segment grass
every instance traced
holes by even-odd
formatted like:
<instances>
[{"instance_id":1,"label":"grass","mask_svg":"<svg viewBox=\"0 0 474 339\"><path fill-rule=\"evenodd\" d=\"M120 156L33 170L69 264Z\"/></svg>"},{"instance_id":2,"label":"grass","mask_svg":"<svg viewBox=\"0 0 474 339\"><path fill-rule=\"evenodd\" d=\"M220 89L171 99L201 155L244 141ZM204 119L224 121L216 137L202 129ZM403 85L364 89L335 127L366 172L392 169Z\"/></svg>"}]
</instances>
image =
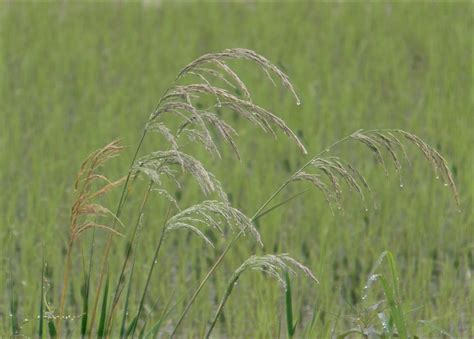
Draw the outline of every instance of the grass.
<instances>
[{"instance_id":1,"label":"grass","mask_svg":"<svg viewBox=\"0 0 474 339\"><path fill-rule=\"evenodd\" d=\"M138 4L1 4L1 115L1 182L5 193L0 199L2 220L0 236L5 245L10 238L11 251L4 245L1 286L7 292L11 273L17 283L13 289L19 303L14 320L9 318L9 310L0 310L1 334L8 335L14 322L25 334L37 333L35 318L39 308L42 243L45 247L45 288L49 305L58 305L57 294L67 251L69 212L74 198L72 190L75 170L89 153L107 141L120 136L129 149L106 167L107 176L120 178L132 155L142 126L179 69L201 54L239 45L252 48L268 57L290 75L303 104L295 107L292 97L261 83L262 75L244 64L237 67L255 102L276 112L293 128L311 154L360 128L396 127L414 132L446 155L460 190L461 213L443 187L412 148L408 149L411 165L402 167L403 190L393 169L388 181L363 146L342 146L339 155L357 166L375 190L376 207L354 199L342 202L345 210L332 216L323 196L314 189L259 219L257 227L270 253L289 252L310 267L321 282L316 288L306 280L292 279L294 318L299 320L295 337L311 319L313 309L319 310L312 334L342 333L354 326L361 311L363 288L380 253L390 249L399 267L400 291L410 319L420 319L456 336L469 336L474 328L469 318L473 302L470 273L473 269L472 226L472 157L469 147L474 141L469 129L472 100L471 4L394 4L390 5L320 4L163 4L160 9L144 8ZM236 121L241 163L224 151L222 161L203 163L221 180L234 205L250 214L265 201L275 187L308 160L282 138L273 141L246 124ZM203 253L203 243L177 233L169 235L153 276L164 283L150 285L146 306L151 322L158 320L170 293L169 286L177 286L176 295L184 295L201 280L227 243L216 238L214 251ZM218 328L222 333L265 337L274 336L284 318L275 315L282 297L279 287L267 284L261 275L246 275L232 293L245 294L245 298L229 298ZM180 329L198 336L211 317L233 270L245 260L250 241L239 242L224 260L221 273L212 277ZM166 215L166 207L153 196L144 211L140 251L135 254L134 280L143 287L161 229L154 215ZM133 225L141 199L131 194L121 218L125 225ZM186 181L187 190L173 194L184 207L198 198L198 188ZM69 298L78 302L68 313L74 317L82 313L79 281L72 284ZM143 288L130 290L130 314L136 314ZM111 254L123 256L127 243L118 241L111 249ZM112 191L103 204L112 209L120 196ZM143 146L145 151L154 150L161 139L151 139ZM418 326L419 335L433 334L433 326ZM7 293L0 295L0 304L10 306L12 297ZM65 332L80 326L80 320L66 322ZM175 305L175 315L183 311L187 298ZM120 272L122 260L110 265L110 271ZM303 184L285 193L291 196L306 188ZM97 246L104 246L104 233L97 234ZM81 260L77 255L72 264L77 273ZM168 330L172 324L167 317L160 326ZM94 264L92 275L96 277L101 263ZM133 226L120 230L130 237Z\"/></svg>"}]
</instances>

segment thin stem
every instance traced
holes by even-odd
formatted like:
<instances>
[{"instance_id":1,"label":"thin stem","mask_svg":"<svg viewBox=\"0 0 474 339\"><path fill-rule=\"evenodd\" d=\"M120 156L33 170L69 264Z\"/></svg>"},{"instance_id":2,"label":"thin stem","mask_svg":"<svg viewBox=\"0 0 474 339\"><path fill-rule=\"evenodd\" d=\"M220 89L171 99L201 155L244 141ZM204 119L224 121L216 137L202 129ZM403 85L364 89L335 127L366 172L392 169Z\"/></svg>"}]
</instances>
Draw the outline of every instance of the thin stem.
<instances>
[{"instance_id":1,"label":"thin stem","mask_svg":"<svg viewBox=\"0 0 474 339\"><path fill-rule=\"evenodd\" d=\"M193 295L187 304L177 323L176 324L174 329L170 337L174 336L180 324L181 324L193 303L200 292L212 274L217 268L224 258L227 253L233 245L240 237L242 233L238 233L229 243L211 268L208 272L195 291Z\"/></svg>"},{"instance_id":2,"label":"thin stem","mask_svg":"<svg viewBox=\"0 0 474 339\"><path fill-rule=\"evenodd\" d=\"M105 251L103 256L102 261L98 284L97 291L93 306L91 319L89 339L91 339L91 337L95 320L96 312L99 300L100 293L98 293L101 289L106 268L107 261L111 246L112 241L113 233L110 232L107 241ZM140 150L144 140L147 133L146 127L143 131L142 135L130 164L128 173L122 190L121 195L113 223L112 224L111 228L114 229L121 212L128 185L131 175L133 166Z\"/></svg>"},{"instance_id":3,"label":"thin stem","mask_svg":"<svg viewBox=\"0 0 474 339\"><path fill-rule=\"evenodd\" d=\"M231 248L245 232L249 226L246 226L232 239L198 286L195 291L176 324L171 336L172 338L176 333L177 329L180 325L198 295L206 283L225 257ZM251 219L253 222L257 219L261 213L278 195L292 180L292 178L301 172L311 164L314 160L338 145L343 142L351 138L352 134L351 134L332 144L316 155L299 169L291 176L282 183L276 190L260 207L255 213Z\"/></svg>"},{"instance_id":4,"label":"thin stem","mask_svg":"<svg viewBox=\"0 0 474 339\"><path fill-rule=\"evenodd\" d=\"M135 152L130 164L127 176L124 184L119 202L116 213L116 220L115 218L112 225L112 229L116 226L116 221L119 217L124 204L128 186L132 171L131 171L134 164L138 156L140 150L142 146L148 130L146 124L142 134ZM100 274L99 278L97 291L100 291L103 282L103 278L105 273L106 265L112 241L112 234L110 234L107 240L105 252L102 261ZM94 304L90 328L92 333L97 308L99 300L99 293L97 293ZM158 109L162 103L166 95L177 79L172 82L171 86L166 89L160 98L160 99L153 112L157 112ZM88 339L91 339L91 334L90 334Z\"/></svg>"},{"instance_id":5,"label":"thin stem","mask_svg":"<svg viewBox=\"0 0 474 339\"><path fill-rule=\"evenodd\" d=\"M134 336L134 334L137 327L138 321L142 311L147 291L151 278L153 270L157 262L158 256L163 242L167 224L169 217L171 209L171 203L167 211L164 221L163 225L162 230L158 244L156 248L153 260L151 264L147 279L145 286L140 303L136 317L136 322L131 335L132 339Z\"/></svg>"},{"instance_id":6,"label":"thin stem","mask_svg":"<svg viewBox=\"0 0 474 339\"><path fill-rule=\"evenodd\" d=\"M121 287L121 283L124 276L125 269L127 265L132 249L132 245L127 248L126 256L122 268L118 281L114 296L112 305L107 323L107 328L109 329L108 333L110 333L110 329L111 329L114 312L117 305L122 291ZM143 198L140 209L134 229L130 243L131 244L134 242L143 212L153 185L153 181L150 180L150 182L146 191Z\"/></svg>"},{"instance_id":7,"label":"thin stem","mask_svg":"<svg viewBox=\"0 0 474 339\"><path fill-rule=\"evenodd\" d=\"M68 246L66 265L63 277L63 290L61 294L61 298L60 300L58 317L57 326L57 332L60 336L61 332L61 327L62 323L61 320L63 315L64 303L65 305L66 292L68 281L68 277L70 269L71 263L71 256L73 244L73 240L71 239Z\"/></svg>"},{"instance_id":8,"label":"thin stem","mask_svg":"<svg viewBox=\"0 0 474 339\"><path fill-rule=\"evenodd\" d=\"M235 278L230 281L228 285L225 293L219 305L209 329L205 337L207 339L209 338L211 333L215 326L219 316L221 313L235 285L239 277L238 274Z\"/></svg>"}]
</instances>

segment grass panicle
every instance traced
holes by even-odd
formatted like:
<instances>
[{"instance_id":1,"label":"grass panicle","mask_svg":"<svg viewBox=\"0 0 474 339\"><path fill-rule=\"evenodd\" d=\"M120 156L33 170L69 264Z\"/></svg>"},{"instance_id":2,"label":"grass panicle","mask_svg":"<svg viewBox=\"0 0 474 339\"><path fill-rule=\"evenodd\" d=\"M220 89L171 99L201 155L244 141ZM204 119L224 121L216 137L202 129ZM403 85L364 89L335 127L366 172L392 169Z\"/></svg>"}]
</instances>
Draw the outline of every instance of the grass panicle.
<instances>
[{"instance_id":1,"label":"grass panicle","mask_svg":"<svg viewBox=\"0 0 474 339\"><path fill-rule=\"evenodd\" d=\"M104 229L108 231L93 303L88 305L92 260L89 265L89 273L85 276L84 311L81 335L96 333L98 337L112 336L117 333L122 337L146 337L158 335L164 318L170 315L166 309L158 321L150 322L147 316L143 316L147 294L165 237L175 230L189 230L213 248L215 244L202 229L206 227L215 230L223 236L233 234L223 250L192 294L170 333L173 337L201 291L230 251L244 234L250 233L257 244L263 247L263 241L253 222L279 207L286 205L305 191L287 198L283 197L280 203L272 204L292 182L308 182L321 192L333 211L333 205L342 210L345 200L346 191L352 191L366 204L366 194L373 192L364 176L355 165L338 156L330 154L340 144L351 141L359 142L369 149L382 166L385 173L389 176L388 163L393 165L401 180L402 158L408 160L405 144L412 144L421 151L436 172L451 189L458 204L459 198L452 174L446 160L432 147L417 136L401 130L391 129L359 130L338 140L314 156L281 183L275 190L256 210L253 216L249 217L231 205L219 180L193 155L184 151L189 143L201 145L209 156L222 158L221 141L228 145L238 160L241 156L236 141L239 132L225 119L226 113L241 117L270 135L284 134L306 155L306 148L298 137L282 118L253 102L247 85L232 67L231 60L249 60L264 72L272 83L276 79L301 103L287 75L265 58L250 50L237 48L203 55L190 63L180 71L174 82L167 88L146 122L143 132L130 164L126 177L113 182L99 173L102 166L120 153L123 148L116 140L90 155L82 165L75 183L77 198L72 208L69 241L61 295L56 325L60 336L73 244L88 229ZM313 281L318 282L310 269L287 254L267 254L262 256L251 255L232 275L206 335L210 336L237 281L243 272L250 270L261 271L275 279L285 291L287 312L288 337L294 336L296 328L293 318L292 294L289 275L300 271ZM156 193L164 198L169 205L166 215L160 219L163 223L136 313L127 326L127 316L136 279L132 280L136 264L136 253L138 249L138 231L141 227L146 204L151 193ZM142 176L149 180L122 264L114 292L109 296L109 277L112 272L107 269L113 236L120 234L116 226L121 223L119 218L137 177ZM390 308L390 318L398 335L405 338L407 333L398 284L398 278L393 256L387 252L391 273L391 281L379 274L373 274L368 283L380 280ZM181 210L169 186L182 189L182 174L187 174L195 180L206 200ZM115 214L103 206L97 200L122 183L123 187ZM158 133L164 141L160 148L143 155L142 148L149 132ZM128 284L119 331L113 329L114 315L121 306L120 299L127 280ZM93 324L101 295L103 300L97 330ZM110 226L102 222L105 218L112 218ZM106 275L105 288L101 288ZM145 328L151 323L152 330ZM218 198L208 198L212 194Z\"/></svg>"},{"instance_id":2,"label":"grass panicle","mask_svg":"<svg viewBox=\"0 0 474 339\"><path fill-rule=\"evenodd\" d=\"M290 275L288 271L285 271L285 275L284 273L286 286L285 293L285 306L286 312L287 328L288 338L292 338L294 336L296 329L297 324L293 319L293 308L292 295L291 282Z\"/></svg>"},{"instance_id":3,"label":"grass panicle","mask_svg":"<svg viewBox=\"0 0 474 339\"><path fill-rule=\"evenodd\" d=\"M121 235L118 231L111 227L96 221L99 217L112 217L115 222L118 218L110 210L95 202L101 197L111 190L123 183L124 178L114 181L112 181L98 172L105 163L119 155L123 148L117 139L94 152L83 162L77 175L75 183L76 199L71 210L70 233L63 279L63 285L61 294L56 327L58 335L61 336L61 325L63 317L63 312L68 284L68 280L71 263L71 256L74 243L83 232L89 229L104 229L114 234Z\"/></svg>"},{"instance_id":4,"label":"grass panicle","mask_svg":"<svg viewBox=\"0 0 474 339\"><path fill-rule=\"evenodd\" d=\"M227 201L227 195L223 190L220 183L213 174L206 170L202 164L195 158L183 152L175 150L170 150L168 151L157 151L150 154L139 159L137 164L133 169L134 173L142 173L151 179L159 186L161 185L161 179L163 175L170 177L179 185L179 183L176 179L175 172L171 166L177 165L188 173L192 175L206 196L215 191L222 200Z\"/></svg>"},{"instance_id":5,"label":"grass panicle","mask_svg":"<svg viewBox=\"0 0 474 339\"><path fill-rule=\"evenodd\" d=\"M232 207L226 203L218 201L204 201L180 212L169 219L166 225L166 233L181 229L186 229L194 233L204 240L208 244L213 247L213 243L204 234L197 226L207 226L218 230L220 234L224 235L223 225L227 225L231 227L235 226L240 231L244 231L248 230L259 245L263 247L261 237L250 218L237 209Z\"/></svg>"},{"instance_id":6,"label":"grass panicle","mask_svg":"<svg viewBox=\"0 0 474 339\"><path fill-rule=\"evenodd\" d=\"M318 283L318 281L310 269L305 266L286 254L274 255L269 254L262 256L252 255L238 268L234 272L229 281L224 295L220 303L205 337L209 338L214 328L219 317L222 313L225 305L236 284L243 272L250 270L254 270L263 272L277 281L282 288L286 290L288 286L285 279L285 274L289 273L296 274L295 270L300 270L308 277L315 282Z\"/></svg>"}]
</instances>

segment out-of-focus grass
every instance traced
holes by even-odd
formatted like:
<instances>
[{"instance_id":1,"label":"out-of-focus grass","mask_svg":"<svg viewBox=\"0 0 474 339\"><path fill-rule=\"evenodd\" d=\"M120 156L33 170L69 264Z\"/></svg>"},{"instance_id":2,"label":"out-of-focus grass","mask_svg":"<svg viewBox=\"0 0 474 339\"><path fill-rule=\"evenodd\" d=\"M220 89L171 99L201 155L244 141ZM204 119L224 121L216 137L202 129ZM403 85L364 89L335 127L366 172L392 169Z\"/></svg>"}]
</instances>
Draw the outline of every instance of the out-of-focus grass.
<instances>
[{"instance_id":1,"label":"out-of-focus grass","mask_svg":"<svg viewBox=\"0 0 474 339\"><path fill-rule=\"evenodd\" d=\"M295 107L293 99L260 80L264 75L242 65L241 76L251 85L254 101L280 114L301 135L312 154L358 128L395 127L417 133L448 157L463 200L460 214L445 186L438 182L418 153L410 149L413 165L403 168L403 190L395 173L387 180L362 147L341 148L341 153L362 167L376 193L377 209L370 205L369 211L347 199L345 211L332 216L320 194L310 192L288 206L262 218L258 224L268 251L288 252L312 268L321 282L316 288L303 281L292 281L294 310L300 326L310 319L314 303L319 317L313 329L322 334L335 324L339 333L353 325L354 309L361 301L363 286L378 255L385 250L391 250L399 267L401 293L410 318L429 320L456 336L472 334L473 272L472 147L473 76L472 71L472 7L471 3L401 4L349 4L277 3L273 4L191 3L183 4L163 3L159 7L120 3L100 4L20 4L0 3L0 181L0 239L3 244L0 305L9 305L9 259L14 263L19 322L37 317L43 243L45 247L47 299L57 306L58 286L63 269L74 175L81 162L93 149L119 136L131 149L108 168L110 177L124 175L141 128L160 95L182 66L201 54L230 47L248 47L268 57L292 77L303 103ZM243 123L237 123L240 135L238 141L243 160L237 164L230 154L219 162L205 161L222 181L236 206L251 214L274 188L305 160L284 137L275 142ZM217 326L229 335L276 336L280 320L275 311L280 307L281 294L277 287L261 283L263 277L249 274L234 291L246 297L229 299L224 318ZM205 272L221 248L205 253L200 242L174 234L166 243L166 252L157 268L147 305L158 304L158 309L148 309L157 320L173 286L179 287L175 295L183 295ZM188 334L200 334L205 323L209 321L231 272L249 254L245 240L226 260L226 264L198 300L184 326ZM146 210L134 280L144 285L147 267L159 235L159 221L153 220L167 208L157 200ZM79 291L83 279L77 257L77 280L72 286L78 305L68 311L75 317L83 311ZM1 333L8 333L11 326L8 307L0 308ZM140 299L141 287L131 291L131 313L135 312ZM198 198L197 189L181 194L184 207ZM24 332L33 334L37 322L31 321L23 325ZM127 245L119 240L114 250L121 258ZM128 209L134 211L139 202L132 199ZM110 206L116 206L117 195L111 197ZM153 150L153 138L144 147ZM99 249L102 239L98 233L96 243ZM429 328L420 331L429 335Z\"/></svg>"}]
</instances>

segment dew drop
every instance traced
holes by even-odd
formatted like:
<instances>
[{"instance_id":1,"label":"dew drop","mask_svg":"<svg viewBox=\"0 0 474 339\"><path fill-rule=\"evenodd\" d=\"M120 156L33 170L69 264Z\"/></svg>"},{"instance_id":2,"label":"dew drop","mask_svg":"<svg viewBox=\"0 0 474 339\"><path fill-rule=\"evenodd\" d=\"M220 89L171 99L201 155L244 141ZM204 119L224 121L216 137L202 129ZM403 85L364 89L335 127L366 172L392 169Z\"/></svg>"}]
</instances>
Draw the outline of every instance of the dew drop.
<instances>
[{"instance_id":1,"label":"dew drop","mask_svg":"<svg viewBox=\"0 0 474 339\"><path fill-rule=\"evenodd\" d=\"M403 188L405 186L402 184L400 184L400 187Z\"/></svg>"},{"instance_id":2,"label":"dew drop","mask_svg":"<svg viewBox=\"0 0 474 339\"><path fill-rule=\"evenodd\" d=\"M154 264L157 264L158 262L158 260L156 260L155 259Z\"/></svg>"},{"instance_id":3,"label":"dew drop","mask_svg":"<svg viewBox=\"0 0 474 339\"><path fill-rule=\"evenodd\" d=\"M436 176L435 179L439 180L439 176Z\"/></svg>"},{"instance_id":4,"label":"dew drop","mask_svg":"<svg viewBox=\"0 0 474 339\"><path fill-rule=\"evenodd\" d=\"M370 210L367 208L365 208L365 212L368 212Z\"/></svg>"},{"instance_id":5,"label":"dew drop","mask_svg":"<svg viewBox=\"0 0 474 339\"><path fill-rule=\"evenodd\" d=\"M446 183L443 184L445 185L443 186L448 187L448 184Z\"/></svg>"}]
</instances>

